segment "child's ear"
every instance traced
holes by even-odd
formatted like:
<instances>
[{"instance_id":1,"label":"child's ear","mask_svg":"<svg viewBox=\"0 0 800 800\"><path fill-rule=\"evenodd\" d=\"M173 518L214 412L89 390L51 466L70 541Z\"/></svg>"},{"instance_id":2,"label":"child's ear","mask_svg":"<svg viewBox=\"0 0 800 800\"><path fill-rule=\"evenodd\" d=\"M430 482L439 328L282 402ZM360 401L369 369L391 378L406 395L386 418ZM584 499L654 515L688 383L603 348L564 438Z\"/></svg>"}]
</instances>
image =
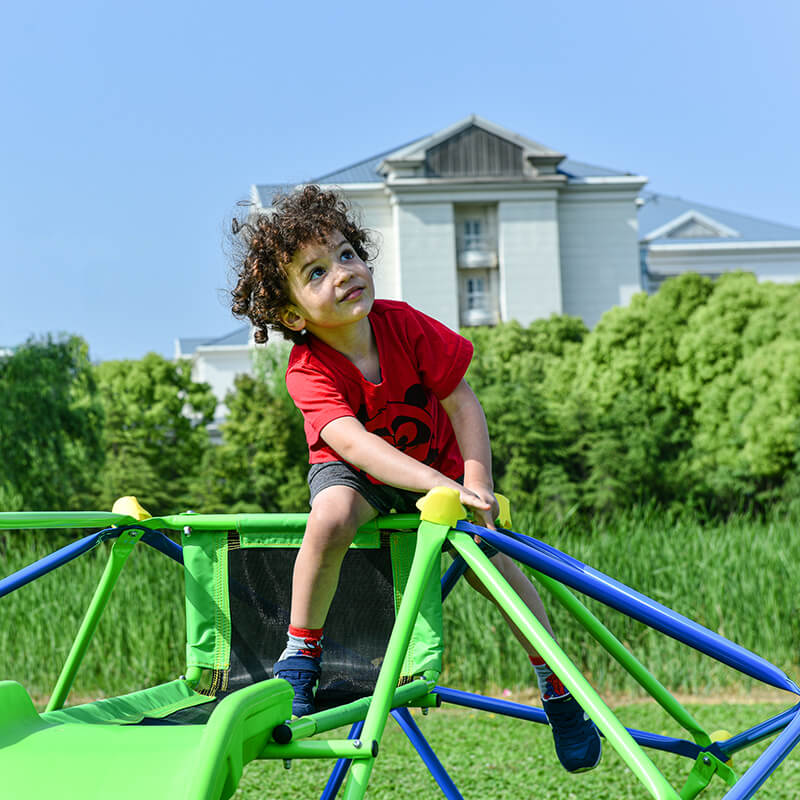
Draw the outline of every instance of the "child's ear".
<instances>
[{"instance_id":1,"label":"child's ear","mask_svg":"<svg viewBox=\"0 0 800 800\"><path fill-rule=\"evenodd\" d=\"M291 330L298 332L304 329L306 324L305 318L298 314L296 310L290 306L280 312L280 320L284 326Z\"/></svg>"}]
</instances>

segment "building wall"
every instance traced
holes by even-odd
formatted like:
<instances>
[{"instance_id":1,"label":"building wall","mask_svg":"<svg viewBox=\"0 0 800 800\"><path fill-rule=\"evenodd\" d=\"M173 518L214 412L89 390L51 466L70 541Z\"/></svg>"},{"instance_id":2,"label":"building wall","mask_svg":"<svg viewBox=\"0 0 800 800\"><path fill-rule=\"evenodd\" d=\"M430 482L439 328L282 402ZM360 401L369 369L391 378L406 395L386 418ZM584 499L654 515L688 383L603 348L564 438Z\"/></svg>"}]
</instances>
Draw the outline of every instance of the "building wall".
<instances>
[{"instance_id":1,"label":"building wall","mask_svg":"<svg viewBox=\"0 0 800 800\"><path fill-rule=\"evenodd\" d=\"M714 275L737 270L752 272L761 280L769 280L777 282L791 282L800 281L800 245L783 249L775 248L770 252L767 248L751 247L727 248L723 245L717 248L709 247L684 248L683 252L665 245L664 249L652 248L647 253L648 270L654 274L669 276L676 275L691 271L709 275Z\"/></svg>"},{"instance_id":2,"label":"building wall","mask_svg":"<svg viewBox=\"0 0 800 800\"><path fill-rule=\"evenodd\" d=\"M227 413L227 409L223 403L226 394L233 389L235 376L242 373L253 374L252 358L253 348L240 346L222 348L200 347L195 351L192 369L192 379L196 382L205 382L209 383L214 394L220 402L215 415L217 419L223 418Z\"/></svg>"},{"instance_id":3,"label":"building wall","mask_svg":"<svg viewBox=\"0 0 800 800\"><path fill-rule=\"evenodd\" d=\"M402 268L399 278L399 297L425 313L435 317L452 329L457 330L459 326L455 236L453 203L443 202L429 203L409 202L396 197L394 207L394 229L397 259Z\"/></svg>"},{"instance_id":4,"label":"building wall","mask_svg":"<svg viewBox=\"0 0 800 800\"><path fill-rule=\"evenodd\" d=\"M500 276L500 309L502 321L514 319L525 325L538 318L562 312L562 295L559 244L559 224L555 191L549 191L534 199L505 200L498 203L498 249Z\"/></svg>"},{"instance_id":5,"label":"building wall","mask_svg":"<svg viewBox=\"0 0 800 800\"><path fill-rule=\"evenodd\" d=\"M581 317L590 328L597 323L604 312L614 306L626 304L633 293L641 289L635 192L577 191L567 186L559 200L559 225L564 313Z\"/></svg>"},{"instance_id":6,"label":"building wall","mask_svg":"<svg viewBox=\"0 0 800 800\"><path fill-rule=\"evenodd\" d=\"M355 207L360 212L363 225L373 233L378 255L374 262L374 274L377 298L402 299L393 208L382 186L380 191L365 193L353 193L349 196Z\"/></svg>"}]
</instances>

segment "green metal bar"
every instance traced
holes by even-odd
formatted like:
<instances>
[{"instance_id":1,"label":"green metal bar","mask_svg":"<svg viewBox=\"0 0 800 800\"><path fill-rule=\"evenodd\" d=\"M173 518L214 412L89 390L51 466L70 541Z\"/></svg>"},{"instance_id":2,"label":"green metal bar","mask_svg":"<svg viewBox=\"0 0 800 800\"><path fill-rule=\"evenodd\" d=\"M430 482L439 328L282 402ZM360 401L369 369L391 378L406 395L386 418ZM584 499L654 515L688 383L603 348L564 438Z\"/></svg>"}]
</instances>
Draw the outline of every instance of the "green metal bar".
<instances>
[{"instance_id":1,"label":"green metal bar","mask_svg":"<svg viewBox=\"0 0 800 800\"><path fill-rule=\"evenodd\" d=\"M218 531L235 530L241 533L276 532L303 534L309 514L192 514L186 513L148 519L140 523L149 528L164 528L174 530L183 530L186 526L198 531ZM378 530L416 530L419 525L419 516L414 514L380 517L367 523L359 528L359 532L370 532Z\"/></svg>"},{"instance_id":2,"label":"green metal bar","mask_svg":"<svg viewBox=\"0 0 800 800\"><path fill-rule=\"evenodd\" d=\"M410 639L414 623L420 607L424 586L434 567L440 564L441 548L449 530L447 525L423 521L419 525L416 548L405 590L397 614L396 619L362 732L361 737L364 742L379 742L386 724L405 655ZM359 800L363 798L374 763L374 757L353 763L343 794L344 800Z\"/></svg>"},{"instance_id":3,"label":"green metal bar","mask_svg":"<svg viewBox=\"0 0 800 800\"><path fill-rule=\"evenodd\" d=\"M293 720L285 725L291 732L292 740L302 739L346 725L351 725L356 721L364 719L372 701L372 697L365 697L341 706L317 712L311 715ZM391 708L407 705L428 694L436 682L419 679L396 689L391 702Z\"/></svg>"},{"instance_id":4,"label":"green metal bar","mask_svg":"<svg viewBox=\"0 0 800 800\"><path fill-rule=\"evenodd\" d=\"M285 745L270 743L263 748L260 757L270 759L277 758L281 759L308 758L342 758L374 761L373 750L370 741L363 738L354 740L309 740L293 741Z\"/></svg>"},{"instance_id":5,"label":"green metal bar","mask_svg":"<svg viewBox=\"0 0 800 800\"><path fill-rule=\"evenodd\" d=\"M135 522L132 518L125 515L106 512L0 512L0 530L19 529L25 530L34 529L81 528L102 528L114 525L118 526Z\"/></svg>"},{"instance_id":6,"label":"green metal bar","mask_svg":"<svg viewBox=\"0 0 800 800\"><path fill-rule=\"evenodd\" d=\"M534 570L534 576L577 620L631 675L659 704L672 718L693 736L696 743L703 748L712 744L709 734L679 702L603 624L568 588L554 579Z\"/></svg>"},{"instance_id":7,"label":"green metal bar","mask_svg":"<svg viewBox=\"0 0 800 800\"><path fill-rule=\"evenodd\" d=\"M188 526L199 531L221 531L234 530L244 533L255 533L263 531L303 533L309 514L203 514L185 513L139 520L127 515L105 512L57 512L0 512L0 530L78 528L98 528L136 524L149 529L164 529L180 531ZM381 517L370 521L360 528L359 532L370 532L382 530L417 530L420 517L414 513Z\"/></svg>"},{"instance_id":8,"label":"green metal bar","mask_svg":"<svg viewBox=\"0 0 800 800\"><path fill-rule=\"evenodd\" d=\"M500 573L481 551L469 535L461 532L451 532L447 537L480 580L574 696L636 776L656 800L678 800L679 796L590 685L531 612L523 603Z\"/></svg>"},{"instance_id":9,"label":"green metal bar","mask_svg":"<svg viewBox=\"0 0 800 800\"><path fill-rule=\"evenodd\" d=\"M45 711L52 711L62 708L72 686L75 677L115 585L128 557L144 532L140 530L125 531L115 542L105 568L61 672Z\"/></svg>"}]
</instances>

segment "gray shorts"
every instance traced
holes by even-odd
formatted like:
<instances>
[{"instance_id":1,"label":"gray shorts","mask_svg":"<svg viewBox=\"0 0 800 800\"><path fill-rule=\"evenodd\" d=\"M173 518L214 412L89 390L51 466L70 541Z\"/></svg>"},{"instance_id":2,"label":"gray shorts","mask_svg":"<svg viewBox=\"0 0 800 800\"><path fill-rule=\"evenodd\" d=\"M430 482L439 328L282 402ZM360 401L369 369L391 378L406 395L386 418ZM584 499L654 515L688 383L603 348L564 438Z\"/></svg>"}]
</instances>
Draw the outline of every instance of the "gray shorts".
<instances>
[{"instance_id":1,"label":"gray shorts","mask_svg":"<svg viewBox=\"0 0 800 800\"><path fill-rule=\"evenodd\" d=\"M310 491L310 505L319 492L331 486L347 486L355 490L381 515L386 515L392 512L403 513L417 513L416 501L423 495L383 484L373 484L363 473L345 462L335 461L315 464L311 465L308 474L308 483ZM483 539L478 546L490 558L498 552ZM445 551L451 551L450 542L445 542Z\"/></svg>"},{"instance_id":2,"label":"gray shorts","mask_svg":"<svg viewBox=\"0 0 800 800\"><path fill-rule=\"evenodd\" d=\"M382 484L374 484L361 472L345 462L337 461L311 464L308 474L311 504L318 493L331 486L347 486L358 492L380 515L386 515L394 511L400 513L417 513L415 502L423 495Z\"/></svg>"}]
</instances>

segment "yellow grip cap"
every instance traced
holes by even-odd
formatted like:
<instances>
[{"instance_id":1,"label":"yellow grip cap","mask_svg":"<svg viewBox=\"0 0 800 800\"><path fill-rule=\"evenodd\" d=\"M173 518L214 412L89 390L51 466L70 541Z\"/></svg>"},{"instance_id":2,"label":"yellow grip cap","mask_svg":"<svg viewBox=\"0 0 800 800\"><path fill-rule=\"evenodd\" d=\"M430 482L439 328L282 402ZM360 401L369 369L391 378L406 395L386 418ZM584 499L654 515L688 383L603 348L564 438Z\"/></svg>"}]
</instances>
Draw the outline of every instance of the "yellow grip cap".
<instances>
[{"instance_id":1,"label":"yellow grip cap","mask_svg":"<svg viewBox=\"0 0 800 800\"><path fill-rule=\"evenodd\" d=\"M499 509L498 518L497 520L503 528L511 528L512 524L510 506L510 502L508 498L501 494L495 492L495 497L498 503Z\"/></svg>"},{"instance_id":2,"label":"yellow grip cap","mask_svg":"<svg viewBox=\"0 0 800 800\"><path fill-rule=\"evenodd\" d=\"M467 513L459 498L459 492L455 489L440 486L432 489L415 503L420 512L422 520L454 527L458 521L466 518Z\"/></svg>"},{"instance_id":3,"label":"yellow grip cap","mask_svg":"<svg viewBox=\"0 0 800 800\"><path fill-rule=\"evenodd\" d=\"M112 513L115 513L129 516L138 521L142 521L150 518L153 516L142 507L135 496L126 496L117 499L114 503L112 509Z\"/></svg>"}]
</instances>

